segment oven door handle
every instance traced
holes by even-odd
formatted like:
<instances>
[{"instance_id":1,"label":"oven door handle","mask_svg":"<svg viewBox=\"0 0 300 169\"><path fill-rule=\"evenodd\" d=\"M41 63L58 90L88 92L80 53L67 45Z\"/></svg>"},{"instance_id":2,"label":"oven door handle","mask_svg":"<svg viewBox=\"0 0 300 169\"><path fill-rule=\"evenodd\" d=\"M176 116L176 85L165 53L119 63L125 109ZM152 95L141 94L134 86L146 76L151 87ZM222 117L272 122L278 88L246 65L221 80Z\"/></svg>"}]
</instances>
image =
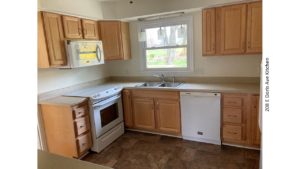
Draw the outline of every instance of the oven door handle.
<instances>
[{"instance_id":1,"label":"oven door handle","mask_svg":"<svg viewBox=\"0 0 300 169\"><path fill-rule=\"evenodd\" d=\"M102 101L98 103L93 105L93 107L96 107L105 105L111 102L115 102L113 101L117 102L117 101L121 96L122 95L118 95L114 96L108 99Z\"/></svg>"}]
</instances>

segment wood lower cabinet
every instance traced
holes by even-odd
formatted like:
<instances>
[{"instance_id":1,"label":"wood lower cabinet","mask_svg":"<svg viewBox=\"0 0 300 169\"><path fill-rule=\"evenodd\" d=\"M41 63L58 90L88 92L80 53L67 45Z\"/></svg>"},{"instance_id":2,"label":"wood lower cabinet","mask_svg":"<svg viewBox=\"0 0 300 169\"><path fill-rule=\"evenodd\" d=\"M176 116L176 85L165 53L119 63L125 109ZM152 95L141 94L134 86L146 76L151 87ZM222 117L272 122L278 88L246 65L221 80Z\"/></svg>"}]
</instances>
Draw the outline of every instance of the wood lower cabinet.
<instances>
[{"instance_id":1,"label":"wood lower cabinet","mask_svg":"<svg viewBox=\"0 0 300 169\"><path fill-rule=\"evenodd\" d=\"M259 95L255 94L222 94L222 142L226 144L232 144L250 147L259 148L260 146L260 140L261 134L258 125L258 115Z\"/></svg>"},{"instance_id":2,"label":"wood lower cabinet","mask_svg":"<svg viewBox=\"0 0 300 169\"><path fill-rule=\"evenodd\" d=\"M135 128L151 130L155 129L155 120L153 100L152 98L133 98L133 108L134 116L133 114L134 120L134 126Z\"/></svg>"},{"instance_id":3,"label":"wood lower cabinet","mask_svg":"<svg viewBox=\"0 0 300 169\"><path fill-rule=\"evenodd\" d=\"M91 148L92 144L90 129L89 111L88 104L88 100L84 98L68 97L58 97L53 99L47 100L40 104L41 115L43 123L47 146L49 152L52 153L68 157L79 158L82 156Z\"/></svg>"},{"instance_id":4,"label":"wood lower cabinet","mask_svg":"<svg viewBox=\"0 0 300 169\"><path fill-rule=\"evenodd\" d=\"M50 67L56 67L63 66L67 64L67 59L64 42L64 36L62 20L61 15L53 13L45 12L42 13L43 17L43 23L45 32L46 42L47 46L48 56Z\"/></svg>"},{"instance_id":5,"label":"wood lower cabinet","mask_svg":"<svg viewBox=\"0 0 300 169\"><path fill-rule=\"evenodd\" d=\"M126 90L126 89L122 91L123 110L124 119L125 127L133 127L133 112L132 107L131 92L130 90Z\"/></svg>"},{"instance_id":6,"label":"wood lower cabinet","mask_svg":"<svg viewBox=\"0 0 300 169\"><path fill-rule=\"evenodd\" d=\"M100 25L101 39L103 43L103 45L105 60L126 60L131 58L130 45L129 29L129 25L127 22L113 21L99 21Z\"/></svg>"},{"instance_id":7,"label":"wood lower cabinet","mask_svg":"<svg viewBox=\"0 0 300 169\"><path fill-rule=\"evenodd\" d=\"M172 91L145 90L130 90L129 94L127 89L123 93L123 98L126 98L123 101L123 106L125 119L125 123L126 127L130 128L143 130L174 135L180 135L181 131L181 119L179 97L179 93ZM130 110L130 105L132 105L132 110ZM131 117L130 113L132 111L132 117ZM128 94L131 95L129 99ZM129 101L127 100L131 100L131 104ZM132 119L132 124L130 123Z\"/></svg>"},{"instance_id":8,"label":"wood lower cabinet","mask_svg":"<svg viewBox=\"0 0 300 169\"><path fill-rule=\"evenodd\" d=\"M181 124L180 126L181 121L180 116L180 104L178 100L160 99L156 99L155 103L156 113L156 117L157 129L163 132L179 134L181 130Z\"/></svg>"},{"instance_id":9,"label":"wood lower cabinet","mask_svg":"<svg viewBox=\"0 0 300 169\"><path fill-rule=\"evenodd\" d=\"M251 126L250 135L252 136L251 143L253 146L260 147L261 141L261 131L259 127L259 95L252 95L251 98Z\"/></svg>"},{"instance_id":10,"label":"wood lower cabinet","mask_svg":"<svg viewBox=\"0 0 300 169\"><path fill-rule=\"evenodd\" d=\"M224 143L237 144L245 144L247 140L247 111L248 105L247 94L223 94L222 97L222 140Z\"/></svg>"}]
</instances>

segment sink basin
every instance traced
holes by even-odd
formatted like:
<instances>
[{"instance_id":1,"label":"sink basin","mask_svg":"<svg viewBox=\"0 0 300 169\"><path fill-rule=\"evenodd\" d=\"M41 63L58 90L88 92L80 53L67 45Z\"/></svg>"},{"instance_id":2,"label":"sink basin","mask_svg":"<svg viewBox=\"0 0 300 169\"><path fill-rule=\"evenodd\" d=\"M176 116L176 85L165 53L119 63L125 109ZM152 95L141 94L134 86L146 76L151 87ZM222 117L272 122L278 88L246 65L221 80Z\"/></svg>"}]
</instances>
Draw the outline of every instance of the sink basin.
<instances>
[{"instance_id":1,"label":"sink basin","mask_svg":"<svg viewBox=\"0 0 300 169\"><path fill-rule=\"evenodd\" d=\"M183 83L174 82L176 83L171 82L167 82L163 83L159 82L147 82L140 84L135 87L160 87L158 88L163 87L177 87Z\"/></svg>"},{"instance_id":2,"label":"sink basin","mask_svg":"<svg viewBox=\"0 0 300 169\"><path fill-rule=\"evenodd\" d=\"M139 85L135 86L138 87L157 87L162 84L158 82L146 82L144 83L143 83Z\"/></svg>"},{"instance_id":3,"label":"sink basin","mask_svg":"<svg viewBox=\"0 0 300 169\"><path fill-rule=\"evenodd\" d=\"M167 83L163 83L158 86L159 87L177 87L183 83L174 82L176 83L170 82L165 82Z\"/></svg>"}]
</instances>

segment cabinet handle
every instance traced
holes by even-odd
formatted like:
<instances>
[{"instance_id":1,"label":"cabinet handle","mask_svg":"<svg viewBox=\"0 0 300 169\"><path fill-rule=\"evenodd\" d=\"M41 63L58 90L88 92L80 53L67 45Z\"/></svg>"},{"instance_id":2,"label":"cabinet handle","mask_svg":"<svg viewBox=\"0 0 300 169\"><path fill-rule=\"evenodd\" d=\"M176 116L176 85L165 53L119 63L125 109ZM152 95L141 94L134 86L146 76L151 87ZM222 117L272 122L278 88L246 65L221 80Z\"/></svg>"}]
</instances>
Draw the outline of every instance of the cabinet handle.
<instances>
[{"instance_id":1,"label":"cabinet handle","mask_svg":"<svg viewBox=\"0 0 300 169\"><path fill-rule=\"evenodd\" d=\"M82 125L78 128L83 128L85 126Z\"/></svg>"},{"instance_id":2,"label":"cabinet handle","mask_svg":"<svg viewBox=\"0 0 300 169\"><path fill-rule=\"evenodd\" d=\"M87 144L85 143L80 144L83 146Z\"/></svg>"},{"instance_id":3,"label":"cabinet handle","mask_svg":"<svg viewBox=\"0 0 300 169\"><path fill-rule=\"evenodd\" d=\"M234 132L229 132L227 133L236 135L238 133Z\"/></svg>"}]
</instances>

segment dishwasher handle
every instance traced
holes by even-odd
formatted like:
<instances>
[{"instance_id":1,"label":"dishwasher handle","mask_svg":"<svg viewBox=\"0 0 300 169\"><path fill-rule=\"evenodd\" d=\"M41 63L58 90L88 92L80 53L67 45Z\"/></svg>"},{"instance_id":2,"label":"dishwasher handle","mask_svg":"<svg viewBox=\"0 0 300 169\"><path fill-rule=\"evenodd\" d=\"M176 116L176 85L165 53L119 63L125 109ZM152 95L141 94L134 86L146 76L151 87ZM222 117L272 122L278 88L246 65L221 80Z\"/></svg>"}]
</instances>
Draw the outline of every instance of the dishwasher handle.
<instances>
[{"instance_id":1,"label":"dishwasher handle","mask_svg":"<svg viewBox=\"0 0 300 169\"><path fill-rule=\"evenodd\" d=\"M220 97L221 95L220 93L212 92L207 93L209 92L180 92L180 96L185 96L200 97L213 97L217 96L215 97Z\"/></svg>"}]
</instances>

